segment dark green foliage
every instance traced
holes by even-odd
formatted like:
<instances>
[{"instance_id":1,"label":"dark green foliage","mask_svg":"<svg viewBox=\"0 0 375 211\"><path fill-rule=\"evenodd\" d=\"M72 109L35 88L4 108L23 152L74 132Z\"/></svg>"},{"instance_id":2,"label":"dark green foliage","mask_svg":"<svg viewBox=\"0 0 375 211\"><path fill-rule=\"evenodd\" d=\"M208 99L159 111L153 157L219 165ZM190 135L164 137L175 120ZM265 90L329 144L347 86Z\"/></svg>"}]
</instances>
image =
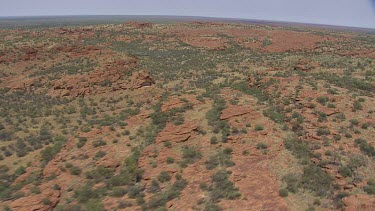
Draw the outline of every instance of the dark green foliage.
<instances>
[{"instance_id":1,"label":"dark green foliage","mask_svg":"<svg viewBox=\"0 0 375 211\"><path fill-rule=\"evenodd\" d=\"M164 171L160 172L160 173L157 178L158 178L159 181L163 183L164 182L166 182L170 180L171 178L171 177L168 172Z\"/></svg>"},{"instance_id":2,"label":"dark green foliage","mask_svg":"<svg viewBox=\"0 0 375 211\"><path fill-rule=\"evenodd\" d=\"M82 171L79 167L74 166L70 168L70 173L73 175L80 175Z\"/></svg>"},{"instance_id":3,"label":"dark green foliage","mask_svg":"<svg viewBox=\"0 0 375 211\"><path fill-rule=\"evenodd\" d=\"M307 166L304 169L301 180L301 186L306 189L313 191L316 195L321 196L327 196L332 187L332 178L319 167L315 165L311 164Z\"/></svg>"},{"instance_id":4,"label":"dark green foliage","mask_svg":"<svg viewBox=\"0 0 375 211\"><path fill-rule=\"evenodd\" d=\"M84 203L90 200L91 199L96 199L102 197L105 193L104 189L99 189L101 188L96 189L92 189L92 185L88 184L87 184L82 187L75 190L74 192L74 196L80 203Z\"/></svg>"},{"instance_id":5,"label":"dark green foliage","mask_svg":"<svg viewBox=\"0 0 375 211\"><path fill-rule=\"evenodd\" d=\"M325 96L322 96L318 97L316 101L322 105L326 105L329 100L329 98Z\"/></svg>"},{"instance_id":6,"label":"dark green foliage","mask_svg":"<svg viewBox=\"0 0 375 211\"><path fill-rule=\"evenodd\" d=\"M107 153L103 151L99 151L95 154L94 158L97 159L99 159L105 156Z\"/></svg>"},{"instance_id":7,"label":"dark green foliage","mask_svg":"<svg viewBox=\"0 0 375 211\"><path fill-rule=\"evenodd\" d=\"M210 142L212 144L217 144L218 142L218 140L216 136L212 136L214 137L211 137Z\"/></svg>"},{"instance_id":8,"label":"dark green foliage","mask_svg":"<svg viewBox=\"0 0 375 211\"><path fill-rule=\"evenodd\" d=\"M264 111L263 114L275 122L281 124L283 123L285 118L284 116L282 107L274 107L270 108Z\"/></svg>"},{"instance_id":9,"label":"dark green foliage","mask_svg":"<svg viewBox=\"0 0 375 211\"><path fill-rule=\"evenodd\" d=\"M327 135L331 134L330 133L330 131L328 129L324 128L318 128L316 132L318 136Z\"/></svg>"},{"instance_id":10,"label":"dark green foliage","mask_svg":"<svg viewBox=\"0 0 375 211\"><path fill-rule=\"evenodd\" d=\"M49 146L41 152L41 158L43 162L48 163L62 148L67 140L68 139L62 136L59 136L54 139L54 142L53 146Z\"/></svg>"},{"instance_id":11,"label":"dark green foliage","mask_svg":"<svg viewBox=\"0 0 375 211\"><path fill-rule=\"evenodd\" d=\"M232 161L231 160L231 151L229 150L225 150L219 150L216 155L212 156L205 162L206 168L206 169L210 170L216 168L217 166L228 167L234 166L236 164Z\"/></svg>"},{"instance_id":12,"label":"dark green foliage","mask_svg":"<svg viewBox=\"0 0 375 211\"><path fill-rule=\"evenodd\" d=\"M223 111L226 107L225 102L225 100L221 99L214 99L214 101L213 108L209 110L206 114L206 116L209 125L215 127L221 128L224 126L219 122L221 122L220 117L222 109Z\"/></svg>"},{"instance_id":13,"label":"dark green foliage","mask_svg":"<svg viewBox=\"0 0 375 211\"><path fill-rule=\"evenodd\" d=\"M355 119L350 119L352 120L349 120L352 125L358 125L359 124L359 120Z\"/></svg>"},{"instance_id":14,"label":"dark green foliage","mask_svg":"<svg viewBox=\"0 0 375 211\"><path fill-rule=\"evenodd\" d=\"M268 146L266 144L262 143L257 143L256 148L260 150L263 150L268 148Z\"/></svg>"},{"instance_id":15,"label":"dark green foliage","mask_svg":"<svg viewBox=\"0 0 375 211\"><path fill-rule=\"evenodd\" d=\"M288 190L286 189L280 189L279 192L279 196L283 197L287 197L288 195Z\"/></svg>"},{"instance_id":16,"label":"dark green foliage","mask_svg":"<svg viewBox=\"0 0 375 211\"><path fill-rule=\"evenodd\" d=\"M79 138L79 140L77 144L77 148L80 148L84 146L87 141L87 138Z\"/></svg>"},{"instance_id":17,"label":"dark green foliage","mask_svg":"<svg viewBox=\"0 0 375 211\"><path fill-rule=\"evenodd\" d=\"M151 183L151 186L148 188L148 192L153 193L159 192L160 190L160 186L157 180L153 179Z\"/></svg>"},{"instance_id":18,"label":"dark green foliage","mask_svg":"<svg viewBox=\"0 0 375 211\"><path fill-rule=\"evenodd\" d=\"M370 180L367 182L367 186L364 187L364 191L369 194L374 195L375 195L375 180Z\"/></svg>"},{"instance_id":19,"label":"dark green foliage","mask_svg":"<svg viewBox=\"0 0 375 211\"><path fill-rule=\"evenodd\" d=\"M166 162L169 164L171 164L175 162L174 158L172 157L167 157Z\"/></svg>"},{"instance_id":20,"label":"dark green foliage","mask_svg":"<svg viewBox=\"0 0 375 211\"><path fill-rule=\"evenodd\" d=\"M285 147L294 154L297 158L302 159L309 159L312 154L307 143L307 142L294 138L288 138L284 140L285 146Z\"/></svg>"},{"instance_id":21,"label":"dark green foliage","mask_svg":"<svg viewBox=\"0 0 375 211\"><path fill-rule=\"evenodd\" d=\"M255 131L260 131L264 130L264 126L258 124L256 125L255 126Z\"/></svg>"},{"instance_id":22,"label":"dark green foliage","mask_svg":"<svg viewBox=\"0 0 375 211\"><path fill-rule=\"evenodd\" d=\"M212 177L212 182L208 189L209 189L210 200L214 201L212 202L217 202L221 199L224 199L233 200L238 198L242 195L239 193L239 189L234 186L234 183L229 180L229 174L227 171L223 170L218 170Z\"/></svg>"},{"instance_id":23,"label":"dark green foliage","mask_svg":"<svg viewBox=\"0 0 375 211\"><path fill-rule=\"evenodd\" d=\"M27 172L26 171L25 167L21 166L19 167L15 170L15 175L17 175L18 176L23 174Z\"/></svg>"},{"instance_id":24,"label":"dark green foliage","mask_svg":"<svg viewBox=\"0 0 375 211\"><path fill-rule=\"evenodd\" d=\"M359 147L363 153L364 153L369 156L374 157L375 155L375 147L368 143L367 140L366 140L362 138L359 138L355 140L355 145Z\"/></svg>"},{"instance_id":25,"label":"dark green foliage","mask_svg":"<svg viewBox=\"0 0 375 211\"><path fill-rule=\"evenodd\" d=\"M96 140L92 142L92 145L95 147L105 146L106 144L106 142L104 140L100 139L101 140Z\"/></svg>"},{"instance_id":26,"label":"dark green foliage","mask_svg":"<svg viewBox=\"0 0 375 211\"><path fill-rule=\"evenodd\" d=\"M342 176L346 177L350 177L352 176L352 172L351 169L346 166L341 166L338 171Z\"/></svg>"},{"instance_id":27,"label":"dark green foliage","mask_svg":"<svg viewBox=\"0 0 375 211\"><path fill-rule=\"evenodd\" d=\"M354 109L358 110L362 110L363 108L360 102L359 101L355 101L353 104Z\"/></svg>"},{"instance_id":28,"label":"dark green foliage","mask_svg":"<svg viewBox=\"0 0 375 211\"><path fill-rule=\"evenodd\" d=\"M198 149L194 147L190 147L185 145L185 146L182 147L182 160L180 164L184 167L185 166L189 164L191 164L202 158L202 154L201 153Z\"/></svg>"},{"instance_id":29,"label":"dark green foliage","mask_svg":"<svg viewBox=\"0 0 375 211\"><path fill-rule=\"evenodd\" d=\"M162 193L158 193L152 196L149 202L147 207L151 210L156 210L154 209L160 208L165 206L167 202L173 199L178 197L181 193L182 190L186 187L187 183L186 179L178 178L176 176L176 180L174 184L169 188L163 192Z\"/></svg>"}]
</instances>

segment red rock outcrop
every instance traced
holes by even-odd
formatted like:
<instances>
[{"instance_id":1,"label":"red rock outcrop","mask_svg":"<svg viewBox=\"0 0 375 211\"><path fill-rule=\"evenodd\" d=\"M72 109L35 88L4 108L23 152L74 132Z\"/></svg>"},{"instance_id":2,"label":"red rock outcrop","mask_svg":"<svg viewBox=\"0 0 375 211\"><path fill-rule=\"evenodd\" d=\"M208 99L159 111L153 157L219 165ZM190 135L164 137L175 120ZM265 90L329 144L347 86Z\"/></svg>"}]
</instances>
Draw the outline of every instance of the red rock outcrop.
<instances>
[{"instance_id":1,"label":"red rock outcrop","mask_svg":"<svg viewBox=\"0 0 375 211\"><path fill-rule=\"evenodd\" d=\"M105 93L113 91L129 89L137 89L146 86L152 86L155 82L148 71L135 72L130 78L130 82L127 78L125 71L114 70L103 71L105 70L100 70L90 73L86 75L81 75L67 76L62 79L50 82L53 88L48 93L48 95L57 97L72 96L82 96Z\"/></svg>"},{"instance_id":2,"label":"red rock outcrop","mask_svg":"<svg viewBox=\"0 0 375 211\"><path fill-rule=\"evenodd\" d=\"M260 117L260 114L256 111L254 111L252 107L239 105L231 105L222 111L220 118L223 120L224 120L237 116L239 116L250 113L255 117L253 118Z\"/></svg>"},{"instance_id":3,"label":"red rock outcrop","mask_svg":"<svg viewBox=\"0 0 375 211\"><path fill-rule=\"evenodd\" d=\"M362 194L356 194L354 195L353 195L343 198L343 201L345 205L344 210L350 211L354 210L369 211L375 210L375 198L368 195Z\"/></svg>"},{"instance_id":4,"label":"red rock outcrop","mask_svg":"<svg viewBox=\"0 0 375 211\"><path fill-rule=\"evenodd\" d=\"M60 192L59 190L54 190L50 187L46 187L46 189L40 194L23 197L13 201L9 204L9 208L12 210L23 211L43 211L52 210L57 204L59 202Z\"/></svg>"},{"instance_id":5,"label":"red rock outcrop","mask_svg":"<svg viewBox=\"0 0 375 211\"><path fill-rule=\"evenodd\" d=\"M162 132L160 132L156 138L156 143L159 143L167 141L174 142L183 142L187 140L192 136L194 131L196 131L198 127L198 123L194 121L190 121L192 122L185 122L184 124L180 125L175 125L171 123L168 123Z\"/></svg>"}]
</instances>

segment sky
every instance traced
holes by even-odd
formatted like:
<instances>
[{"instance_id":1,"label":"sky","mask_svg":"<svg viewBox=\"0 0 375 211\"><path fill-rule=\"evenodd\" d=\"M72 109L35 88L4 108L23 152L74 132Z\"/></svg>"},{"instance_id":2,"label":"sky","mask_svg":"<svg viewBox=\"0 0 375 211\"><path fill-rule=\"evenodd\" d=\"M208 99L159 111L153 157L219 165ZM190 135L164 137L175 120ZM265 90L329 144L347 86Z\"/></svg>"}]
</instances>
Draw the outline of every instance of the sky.
<instances>
[{"instance_id":1,"label":"sky","mask_svg":"<svg viewBox=\"0 0 375 211\"><path fill-rule=\"evenodd\" d=\"M162 15L195 16L236 18L284 21L349 26L375 28L375 0L260 0L256 1L252 0L103 0L0 0L0 16L39 16L70 15Z\"/></svg>"}]
</instances>

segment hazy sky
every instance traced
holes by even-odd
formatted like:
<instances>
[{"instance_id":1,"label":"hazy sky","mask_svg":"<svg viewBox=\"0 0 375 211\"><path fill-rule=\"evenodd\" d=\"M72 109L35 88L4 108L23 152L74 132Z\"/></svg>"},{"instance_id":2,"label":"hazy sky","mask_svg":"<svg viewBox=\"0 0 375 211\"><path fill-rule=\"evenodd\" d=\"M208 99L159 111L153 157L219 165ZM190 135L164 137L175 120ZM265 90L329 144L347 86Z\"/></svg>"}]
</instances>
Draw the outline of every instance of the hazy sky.
<instances>
[{"instance_id":1,"label":"hazy sky","mask_svg":"<svg viewBox=\"0 0 375 211\"><path fill-rule=\"evenodd\" d=\"M375 28L375 0L260 0L256 1L252 0L149 0L0 0L0 16L70 15L168 15L224 17L287 21L352 26Z\"/></svg>"}]
</instances>

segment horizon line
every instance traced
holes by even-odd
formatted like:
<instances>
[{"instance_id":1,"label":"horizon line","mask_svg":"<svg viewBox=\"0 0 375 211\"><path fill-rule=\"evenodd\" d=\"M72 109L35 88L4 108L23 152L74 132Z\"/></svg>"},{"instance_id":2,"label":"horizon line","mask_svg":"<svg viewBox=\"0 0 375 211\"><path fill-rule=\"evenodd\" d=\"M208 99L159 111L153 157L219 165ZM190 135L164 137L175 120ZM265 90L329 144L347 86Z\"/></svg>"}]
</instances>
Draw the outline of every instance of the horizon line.
<instances>
[{"instance_id":1,"label":"horizon line","mask_svg":"<svg viewBox=\"0 0 375 211\"><path fill-rule=\"evenodd\" d=\"M365 27L349 25L336 25L321 23L304 22L294 21L277 20L271 19L263 19L243 18L229 17L207 16L200 16L178 15L135 15L105 14L86 14L78 15L74 14L76 15L18 15L4 16L0 16L0 20L23 18L43 18L66 17L80 17L101 16L105 16L109 17L113 16L134 17L171 17L188 18L219 19L229 20L246 21L255 21L275 23L281 23L298 24L310 26L324 26L328 27L349 28L366 29L375 30L375 26L374 28L370 27Z\"/></svg>"}]
</instances>

